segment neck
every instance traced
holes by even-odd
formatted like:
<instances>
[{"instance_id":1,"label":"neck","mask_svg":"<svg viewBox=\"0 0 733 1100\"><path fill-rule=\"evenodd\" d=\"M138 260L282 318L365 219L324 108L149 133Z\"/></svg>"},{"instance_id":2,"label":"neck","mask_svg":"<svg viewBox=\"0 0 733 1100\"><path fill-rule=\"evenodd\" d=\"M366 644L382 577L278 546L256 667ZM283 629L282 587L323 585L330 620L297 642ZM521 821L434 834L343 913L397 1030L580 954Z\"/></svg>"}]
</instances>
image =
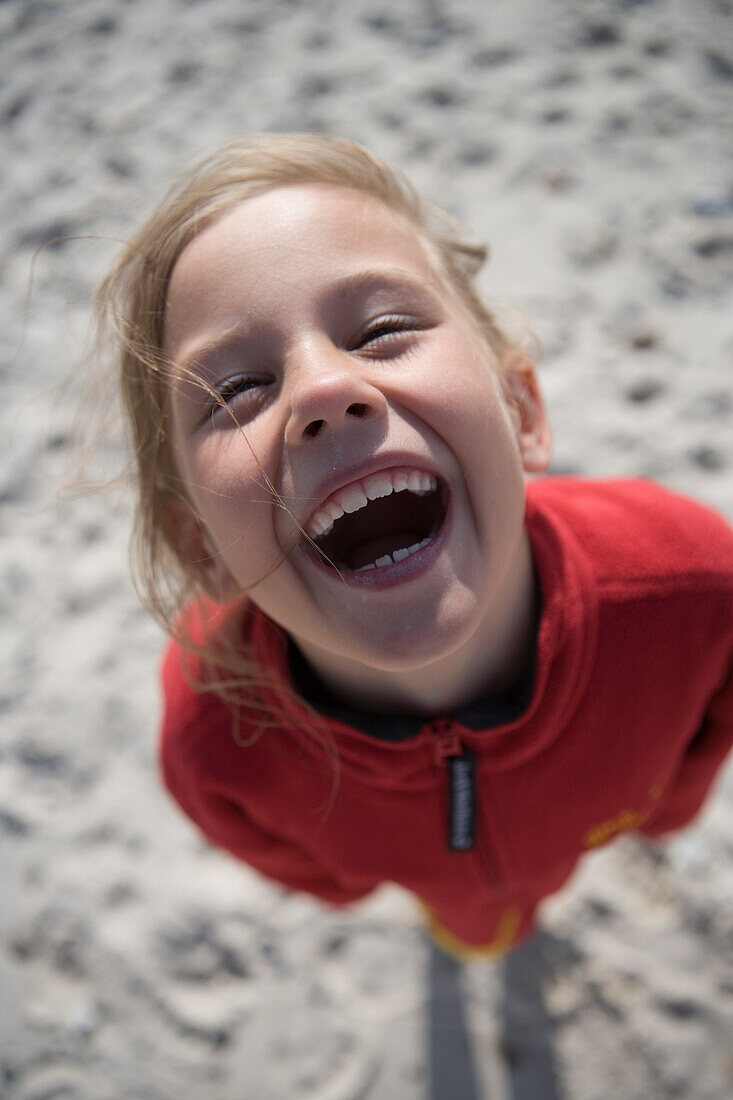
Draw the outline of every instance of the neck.
<instances>
[{"instance_id":1,"label":"neck","mask_svg":"<svg viewBox=\"0 0 733 1100\"><path fill-rule=\"evenodd\" d=\"M387 670L370 667L356 661L340 659L335 666L330 656L314 646L300 645L303 654L332 695L348 706L371 712L431 716L449 713L470 704L480 697L507 692L519 681L531 657L537 628L539 602L529 541L525 532L510 576L469 639L452 652L429 664L412 669Z\"/></svg>"}]
</instances>

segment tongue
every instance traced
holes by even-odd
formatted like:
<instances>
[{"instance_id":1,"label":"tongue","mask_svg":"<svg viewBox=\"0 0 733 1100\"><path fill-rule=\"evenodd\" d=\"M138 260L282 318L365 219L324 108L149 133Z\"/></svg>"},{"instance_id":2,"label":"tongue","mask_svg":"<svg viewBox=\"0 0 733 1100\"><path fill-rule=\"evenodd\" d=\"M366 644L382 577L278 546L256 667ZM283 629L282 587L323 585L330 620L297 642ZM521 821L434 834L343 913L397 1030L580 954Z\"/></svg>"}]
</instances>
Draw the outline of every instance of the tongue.
<instances>
[{"instance_id":1,"label":"tongue","mask_svg":"<svg viewBox=\"0 0 733 1100\"><path fill-rule=\"evenodd\" d=\"M392 554L395 550L412 546L420 542L422 537L419 533L407 533L384 535L365 540L351 551L345 563L352 571L372 563L386 554Z\"/></svg>"}]
</instances>

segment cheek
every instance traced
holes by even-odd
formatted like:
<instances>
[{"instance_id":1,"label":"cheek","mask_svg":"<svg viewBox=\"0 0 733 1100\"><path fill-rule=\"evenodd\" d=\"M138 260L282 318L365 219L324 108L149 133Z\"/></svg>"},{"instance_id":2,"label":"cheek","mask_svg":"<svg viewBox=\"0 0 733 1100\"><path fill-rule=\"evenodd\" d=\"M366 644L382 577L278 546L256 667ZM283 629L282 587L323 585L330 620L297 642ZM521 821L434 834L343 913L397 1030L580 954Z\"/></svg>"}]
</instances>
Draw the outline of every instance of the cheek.
<instances>
[{"instance_id":1,"label":"cheek","mask_svg":"<svg viewBox=\"0 0 733 1100\"><path fill-rule=\"evenodd\" d=\"M240 525L242 521L265 497L264 486L253 461L246 463L228 437L217 435L201 441L181 455L177 466L182 472L188 494L204 523L218 543L228 537L233 524ZM263 510L261 502L258 509Z\"/></svg>"},{"instance_id":2,"label":"cheek","mask_svg":"<svg viewBox=\"0 0 733 1100\"><path fill-rule=\"evenodd\" d=\"M457 350L445 349L441 359L450 366L431 380L430 389L425 391L434 411L434 421L445 438L455 440L457 431L464 435L467 442L477 446L495 446L502 441L512 441L516 435L499 377L491 366L470 347Z\"/></svg>"},{"instance_id":3,"label":"cheek","mask_svg":"<svg viewBox=\"0 0 733 1100\"><path fill-rule=\"evenodd\" d=\"M197 440L188 455L188 468L192 480L212 491L234 494L243 486L255 487L258 483L263 485L263 476L253 448L241 430L233 428L208 431Z\"/></svg>"}]
</instances>

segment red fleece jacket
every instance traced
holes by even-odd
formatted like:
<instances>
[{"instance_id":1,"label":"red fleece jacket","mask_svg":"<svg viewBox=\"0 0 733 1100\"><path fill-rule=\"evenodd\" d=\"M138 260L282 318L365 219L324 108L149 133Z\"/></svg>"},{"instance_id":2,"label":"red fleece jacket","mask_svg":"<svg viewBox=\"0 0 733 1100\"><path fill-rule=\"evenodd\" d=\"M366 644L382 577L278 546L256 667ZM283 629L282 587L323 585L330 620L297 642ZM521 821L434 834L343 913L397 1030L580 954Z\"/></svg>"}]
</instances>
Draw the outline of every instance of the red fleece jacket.
<instances>
[{"instance_id":1,"label":"red fleece jacket","mask_svg":"<svg viewBox=\"0 0 733 1100\"><path fill-rule=\"evenodd\" d=\"M526 519L541 591L541 612L532 700L519 718L494 728L475 730L449 715L439 715L406 740L387 742L329 718L340 771L312 732L312 718L299 700L270 686L243 703L235 738L230 710L212 693L196 693L188 684L179 647L170 645L163 664L165 710L160 751L163 779L179 805L210 840L276 881L334 903L353 902L385 880L401 884L423 901L436 933L447 947L470 946L499 953L527 937L537 903L564 884L582 853L634 828L653 838L685 826L695 817L733 741L733 532L712 511L644 481L595 482L550 477L528 485ZM448 842L449 770L472 756L475 797L474 844L465 850L452 850ZM286 636L260 612L250 606L244 617L243 635L261 664L289 685ZM277 707L284 716L274 727L261 705Z\"/></svg>"}]
</instances>

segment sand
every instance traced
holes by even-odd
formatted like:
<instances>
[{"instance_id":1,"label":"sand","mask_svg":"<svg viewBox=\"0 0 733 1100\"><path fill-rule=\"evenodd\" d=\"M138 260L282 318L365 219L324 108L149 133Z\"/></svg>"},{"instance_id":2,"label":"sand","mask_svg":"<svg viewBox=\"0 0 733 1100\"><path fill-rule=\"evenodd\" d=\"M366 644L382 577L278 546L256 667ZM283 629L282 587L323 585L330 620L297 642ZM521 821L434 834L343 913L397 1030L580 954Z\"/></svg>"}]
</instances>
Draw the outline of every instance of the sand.
<instances>
[{"instance_id":1,"label":"sand","mask_svg":"<svg viewBox=\"0 0 733 1100\"><path fill-rule=\"evenodd\" d=\"M726 1100L733 1092L733 767L723 772L698 822L671 843L651 846L629 835L588 859L565 890L544 905L542 935L507 961L461 969L429 948L410 898L393 886L344 913L282 891L203 843L160 790L155 769L160 633L139 608L126 573L129 498L54 499L64 473L75 402L54 388L82 354L92 288L119 246L182 165L228 136L254 130L320 130L356 139L398 165L493 249L482 283L488 298L525 310L545 350L541 374L555 434L554 471L592 475L641 474L706 501L733 519L733 5L730 0L505 0L493 3L402 0L6 2L0 8L0 113L3 131L0 314L3 337L0 475L1 744L0 1093L9 1100L416 1100L423 1097L566 1097L570 1100ZM36 246L54 237L80 237L44 249L30 270Z\"/></svg>"}]
</instances>

